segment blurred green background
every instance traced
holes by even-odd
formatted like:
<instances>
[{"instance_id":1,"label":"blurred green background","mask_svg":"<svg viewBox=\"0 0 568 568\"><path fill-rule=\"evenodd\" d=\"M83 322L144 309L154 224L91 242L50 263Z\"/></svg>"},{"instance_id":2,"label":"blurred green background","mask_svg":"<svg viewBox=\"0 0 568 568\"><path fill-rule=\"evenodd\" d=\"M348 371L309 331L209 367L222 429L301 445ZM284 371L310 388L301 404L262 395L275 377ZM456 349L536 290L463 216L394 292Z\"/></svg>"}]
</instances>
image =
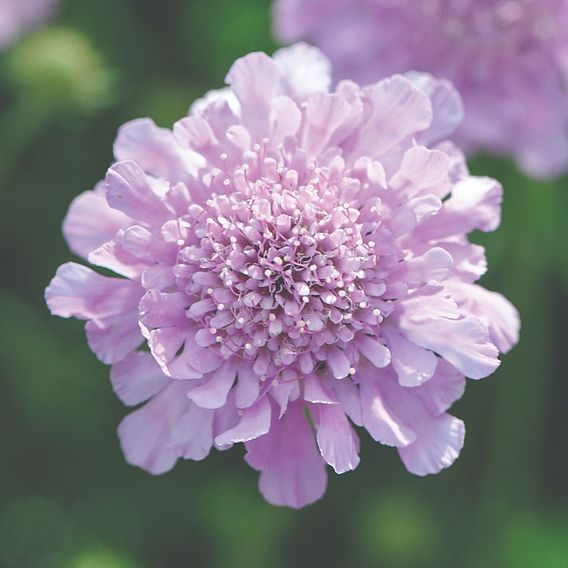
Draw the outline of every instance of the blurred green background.
<instances>
[{"instance_id":1,"label":"blurred green background","mask_svg":"<svg viewBox=\"0 0 568 568\"><path fill-rule=\"evenodd\" d=\"M193 99L220 85L233 59L252 50L272 51L268 0L66 0L51 26L24 39L0 57L0 540L0 567L78 568L275 567L304 566L414 568L443 567L568 568L568 462L566 422L568 386L565 362L568 313L568 178L542 184L523 177L509 161L477 156L471 163L473 171L499 177L506 189L503 227L495 234L478 238L487 246L491 270L484 284L505 293L521 310L524 325L521 343L491 379L470 383L466 396L452 411L467 422L468 433L461 459L449 470L430 478L413 477L405 471L394 450L375 444L362 434L362 463L354 473L331 477L327 494L321 502L298 513L266 505L256 489L257 475L242 461L242 448L213 453L204 463L180 462L172 473L156 478L125 464L114 430L127 411L111 392L107 368L88 351L80 322L50 318L43 301L43 291L58 265L71 257L61 236L60 226L72 197L95 185L111 162L114 132L126 120L147 115L166 127L185 114Z\"/></svg>"}]
</instances>

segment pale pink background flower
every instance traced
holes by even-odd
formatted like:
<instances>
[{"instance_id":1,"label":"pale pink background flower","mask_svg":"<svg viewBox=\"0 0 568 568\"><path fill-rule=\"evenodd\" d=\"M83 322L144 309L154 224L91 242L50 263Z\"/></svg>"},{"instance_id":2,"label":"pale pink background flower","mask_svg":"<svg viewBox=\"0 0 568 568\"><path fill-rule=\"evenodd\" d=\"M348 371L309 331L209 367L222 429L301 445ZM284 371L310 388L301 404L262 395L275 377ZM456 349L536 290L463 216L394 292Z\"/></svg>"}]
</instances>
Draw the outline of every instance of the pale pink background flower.
<instances>
[{"instance_id":1,"label":"pale pink background flower","mask_svg":"<svg viewBox=\"0 0 568 568\"><path fill-rule=\"evenodd\" d=\"M568 0L276 0L274 18L276 35L285 43L306 39L321 48L333 61L336 79L350 78L362 83L373 82L397 72L422 71L451 80L465 99L466 118L455 140L468 151L485 150L512 155L527 173L540 177L555 176L568 169Z\"/></svg>"},{"instance_id":2,"label":"pale pink background flower","mask_svg":"<svg viewBox=\"0 0 568 568\"><path fill-rule=\"evenodd\" d=\"M36 27L48 20L53 13L55 6L59 0L0 0L0 49L7 48L23 34L31 29Z\"/></svg>"},{"instance_id":3,"label":"pale pink background flower","mask_svg":"<svg viewBox=\"0 0 568 568\"><path fill-rule=\"evenodd\" d=\"M339 474L358 466L359 439L354 426L363 426L376 441L397 448L407 470L419 475L433 474L452 464L463 446L464 424L446 412L464 390L465 376L480 380L499 366L498 351L506 351L517 341L519 322L515 309L501 296L474 284L487 269L482 247L468 243L467 232L495 230L500 222L501 187L494 179L470 176L460 150L444 140L462 120L461 99L450 84L425 75L395 76L365 88L343 81L330 93L330 64L316 49L299 44L270 56L257 52L238 60L227 75L228 89L210 93L170 130L159 128L149 119L136 120L121 127L115 146L116 161L101 184L73 201L63 229L72 250L94 265L117 273L110 278L75 262L61 265L45 294L53 314L86 320L87 342L98 357L112 366L111 379L115 392L127 406L140 406L119 425L119 436L127 461L157 475L170 470L178 458L203 460L213 446L220 450L244 442L247 463L260 472L260 491L270 503L298 508L319 499L325 491L328 464Z\"/></svg>"}]
</instances>

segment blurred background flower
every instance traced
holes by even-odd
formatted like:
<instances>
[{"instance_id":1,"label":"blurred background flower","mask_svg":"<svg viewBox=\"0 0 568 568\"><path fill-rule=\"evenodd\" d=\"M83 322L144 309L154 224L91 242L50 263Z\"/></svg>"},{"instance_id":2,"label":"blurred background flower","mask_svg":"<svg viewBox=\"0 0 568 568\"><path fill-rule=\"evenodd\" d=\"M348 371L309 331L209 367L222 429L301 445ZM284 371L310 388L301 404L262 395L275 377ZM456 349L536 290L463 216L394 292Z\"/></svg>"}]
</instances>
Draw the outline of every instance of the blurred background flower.
<instances>
[{"instance_id":1,"label":"blurred background flower","mask_svg":"<svg viewBox=\"0 0 568 568\"><path fill-rule=\"evenodd\" d=\"M482 155L471 162L472 171L500 179L505 189L503 225L498 236L475 236L488 250L491 271L483 284L506 294L520 309L525 326L520 343L491 380L474 384L454 411L468 424L467 445L455 467L427 480L407 475L393 451L363 439L361 451L366 467L331 481L324 501L299 513L265 505L238 449L212 456L205 464L184 463L161 479L125 465L115 434L124 410L109 386L107 367L95 361L84 341L82 326L50 317L42 295L55 267L69 258L60 224L74 195L93 186L112 159L111 144L121 123L140 116L152 116L160 126L171 126L203 92L219 86L233 59L257 48L271 52L277 47L270 38L270 0L173 0L167 4L150 0L68 0L62 4L55 23L84 36L112 74L115 86L109 104L93 111L53 114L39 126L37 114L22 112L10 128L0 128L0 159L21 128L31 132L17 153L13 152L0 183L0 439L3 451L0 472L0 566L12 567L184 567L198 559L202 566L335 566L434 567L566 568L568 515L566 428L568 385L565 380L568 256L568 179L538 183L523 176L511 162ZM20 84L6 79L10 52L0 55L0 121L5 124L24 92Z\"/></svg>"},{"instance_id":2,"label":"blurred background flower","mask_svg":"<svg viewBox=\"0 0 568 568\"><path fill-rule=\"evenodd\" d=\"M275 0L274 25L278 37L288 43L304 38L320 47L333 61L337 78L349 78L365 84L395 73L411 70L423 71L449 79L457 86L465 100L466 119L458 135L460 142L472 151L482 149L513 156L528 174L541 177L556 176L568 169L568 1L559 0Z\"/></svg>"},{"instance_id":3,"label":"blurred background flower","mask_svg":"<svg viewBox=\"0 0 568 568\"><path fill-rule=\"evenodd\" d=\"M23 34L34 28L39 26L51 17L59 0L0 0L0 49L4 49L10 46L14 42Z\"/></svg>"}]
</instances>

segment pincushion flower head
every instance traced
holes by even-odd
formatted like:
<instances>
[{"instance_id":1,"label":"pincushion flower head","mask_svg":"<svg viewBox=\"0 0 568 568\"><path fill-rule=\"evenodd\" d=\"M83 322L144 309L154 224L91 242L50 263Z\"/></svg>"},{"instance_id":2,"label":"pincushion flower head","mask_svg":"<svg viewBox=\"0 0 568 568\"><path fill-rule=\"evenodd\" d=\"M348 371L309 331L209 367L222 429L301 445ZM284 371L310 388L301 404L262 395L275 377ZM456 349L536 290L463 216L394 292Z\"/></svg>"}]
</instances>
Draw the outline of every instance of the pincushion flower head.
<instances>
[{"instance_id":1,"label":"pincushion flower head","mask_svg":"<svg viewBox=\"0 0 568 568\"><path fill-rule=\"evenodd\" d=\"M304 38L318 45L332 61L337 78L350 78L364 83L378 80L395 72L422 71L452 80L464 98L467 117L458 132L460 144L469 151L480 149L512 155L527 173L541 177L554 176L568 169L568 0L275 0L275 27L277 35L286 42Z\"/></svg>"},{"instance_id":2,"label":"pincushion flower head","mask_svg":"<svg viewBox=\"0 0 568 568\"><path fill-rule=\"evenodd\" d=\"M0 0L0 49L7 48L23 34L29 30L38 26L48 20L53 12L58 0Z\"/></svg>"},{"instance_id":3,"label":"pincushion flower head","mask_svg":"<svg viewBox=\"0 0 568 568\"><path fill-rule=\"evenodd\" d=\"M499 365L498 352L508 350L517 339L518 319L514 308L501 296L474 284L486 269L483 248L467 242L468 231L492 231L499 224L501 188L493 179L470 176L459 150L443 139L461 121L461 100L450 84L425 76L395 76L365 88L343 81L330 93L330 64L316 49L298 45L269 56L257 52L238 60L227 75L228 89L210 93L169 131L145 118L122 126L115 144L116 161L101 184L74 200L63 229L72 250L95 266L116 272L113 278L74 262L62 265L45 293L53 314L84 319L89 346L102 361L112 365L111 378L116 394L128 405L141 405L119 425L119 436L127 461L158 475L169 470L179 458L202 460L210 451L244 443L247 463L260 472L260 491L270 503L299 508L320 498L325 491L327 463L339 474L356 468L360 443L354 426L363 426L375 441L397 448L407 470L419 475L434 473L453 464L463 445L464 424L445 412L463 392L465 376L477 379L490 375Z\"/></svg>"}]
</instances>

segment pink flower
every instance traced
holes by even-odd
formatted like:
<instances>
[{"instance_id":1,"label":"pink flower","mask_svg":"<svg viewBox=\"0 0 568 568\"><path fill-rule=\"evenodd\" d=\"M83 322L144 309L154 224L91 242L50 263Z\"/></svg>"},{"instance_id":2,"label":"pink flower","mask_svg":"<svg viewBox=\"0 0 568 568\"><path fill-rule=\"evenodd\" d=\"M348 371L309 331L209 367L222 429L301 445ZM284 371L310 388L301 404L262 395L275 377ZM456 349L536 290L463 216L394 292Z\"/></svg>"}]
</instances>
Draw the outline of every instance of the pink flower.
<instances>
[{"instance_id":1,"label":"pink flower","mask_svg":"<svg viewBox=\"0 0 568 568\"><path fill-rule=\"evenodd\" d=\"M395 76L364 88L345 81L330 93L330 65L317 50L301 44L269 56L256 52L237 61L227 76L228 89L211 93L169 131L144 118L122 126L115 145L116 160L102 184L74 200L63 229L72 250L94 265L117 273L113 279L73 262L61 266L45 293L52 314L85 319L88 343L97 356L112 367L111 378L115 392L127 406L144 404L123 420L118 431L127 461L158 475L172 468L178 458L202 460L213 446L221 450L244 442L248 464L260 472L260 490L269 502L299 508L322 497L326 486L326 463L340 474L358 467L359 440L353 425L363 426L377 442L397 447L407 470L424 476L452 465L463 445L464 423L445 412L464 391L465 376L477 379L490 375L499 366L498 351L507 351L517 340L519 322L515 309L502 297L473 283L487 270L482 247L468 243L468 231L493 231L499 224L501 188L493 179L470 176L460 151L440 139L451 132L461 119L461 100L450 84L425 76Z\"/></svg>"},{"instance_id":2,"label":"pink flower","mask_svg":"<svg viewBox=\"0 0 568 568\"><path fill-rule=\"evenodd\" d=\"M541 177L554 176L568 170L568 93L566 89L568 78L568 1L562 0L275 0L275 27L277 36L285 42L306 39L320 47L333 62L337 79L349 78L365 83L388 77L393 73L414 70L446 78L453 82L464 98L467 117L458 132L458 142L471 151L481 149L512 155L527 173Z\"/></svg>"},{"instance_id":3,"label":"pink flower","mask_svg":"<svg viewBox=\"0 0 568 568\"><path fill-rule=\"evenodd\" d=\"M0 0L0 49L9 47L22 34L46 21L51 16L57 0Z\"/></svg>"}]
</instances>

